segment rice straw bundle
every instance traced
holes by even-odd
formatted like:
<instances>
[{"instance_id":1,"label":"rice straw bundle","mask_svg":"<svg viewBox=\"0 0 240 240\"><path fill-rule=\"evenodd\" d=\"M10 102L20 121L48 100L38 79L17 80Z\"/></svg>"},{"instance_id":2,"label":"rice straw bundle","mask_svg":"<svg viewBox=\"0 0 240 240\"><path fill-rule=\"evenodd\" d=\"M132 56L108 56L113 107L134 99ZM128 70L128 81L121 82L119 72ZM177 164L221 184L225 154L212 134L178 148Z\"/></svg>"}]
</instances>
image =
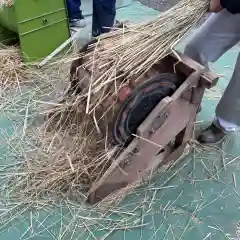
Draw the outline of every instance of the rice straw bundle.
<instances>
[{"instance_id":1,"label":"rice straw bundle","mask_svg":"<svg viewBox=\"0 0 240 240\"><path fill-rule=\"evenodd\" d=\"M121 83L134 77L139 77L151 68L156 63L170 53L172 48L192 29L194 28L207 13L209 4L209 0L182 0L172 8L162 14L155 20L147 23L135 25L131 25L126 28L120 29L106 34L99 38L97 42L89 46L87 54L83 56L85 63L83 67L89 70L92 74L86 109L86 114L91 114L104 100L101 96L109 96L107 86L120 82Z\"/></svg>"}]
</instances>

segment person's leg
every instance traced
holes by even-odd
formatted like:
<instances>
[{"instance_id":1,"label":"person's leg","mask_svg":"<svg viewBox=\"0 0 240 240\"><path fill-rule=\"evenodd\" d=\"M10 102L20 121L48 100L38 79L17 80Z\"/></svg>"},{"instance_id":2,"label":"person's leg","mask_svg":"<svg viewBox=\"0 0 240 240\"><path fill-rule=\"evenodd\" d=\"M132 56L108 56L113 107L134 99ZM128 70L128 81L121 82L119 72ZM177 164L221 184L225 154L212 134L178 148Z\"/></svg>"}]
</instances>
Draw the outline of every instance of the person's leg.
<instances>
[{"instance_id":1,"label":"person's leg","mask_svg":"<svg viewBox=\"0 0 240 240\"><path fill-rule=\"evenodd\" d=\"M85 27L86 24L85 23L84 18L80 9L81 5L81 0L66 0L67 10L68 10L68 14L70 25L70 27L76 27L78 28Z\"/></svg>"},{"instance_id":2,"label":"person's leg","mask_svg":"<svg viewBox=\"0 0 240 240\"><path fill-rule=\"evenodd\" d=\"M103 33L110 31L114 24L116 13L116 0L93 0L93 17L92 34L94 37L98 36Z\"/></svg>"},{"instance_id":3,"label":"person's leg","mask_svg":"<svg viewBox=\"0 0 240 240\"><path fill-rule=\"evenodd\" d=\"M236 64L234 72L226 89L216 109L216 115L212 125L205 130L199 137L199 141L205 143L214 143L219 141L224 138L227 132L233 132L239 129L240 123L240 90L239 92L240 86L240 53L239 55Z\"/></svg>"},{"instance_id":4,"label":"person's leg","mask_svg":"<svg viewBox=\"0 0 240 240\"><path fill-rule=\"evenodd\" d=\"M234 72L230 81L218 105L216 109L216 115L219 120L220 123L222 118L223 119L229 123L231 123L232 127L230 125L229 127L229 131L233 131L238 126L240 126L240 53L239 55L236 64Z\"/></svg>"},{"instance_id":5,"label":"person's leg","mask_svg":"<svg viewBox=\"0 0 240 240\"><path fill-rule=\"evenodd\" d=\"M68 16L70 20L79 19L83 19L82 13L80 9L81 5L81 0L66 0L66 4L68 12Z\"/></svg>"},{"instance_id":6,"label":"person's leg","mask_svg":"<svg viewBox=\"0 0 240 240\"><path fill-rule=\"evenodd\" d=\"M240 38L240 14L236 14L234 15L225 10L217 14L212 14L208 20L198 29L191 40L187 45L185 49L185 54L196 61L203 65L208 66L208 62L214 62L220 57L227 51L239 42ZM234 80L231 80L229 86L226 91L217 109L216 114L216 118L213 124L202 133L199 138L199 142L209 143L213 143L218 141L222 139L225 135L225 131L232 130L236 128L236 124L240 125L240 121L233 122L234 118L240 118L240 116L234 116L235 112L228 111L224 112L222 106L225 106L230 103L229 98L224 96L231 96L231 103L235 102L234 98L238 99L238 96L240 97L240 93L238 95L230 93L233 89L232 87ZM227 108L229 108L230 104Z\"/></svg>"},{"instance_id":7,"label":"person's leg","mask_svg":"<svg viewBox=\"0 0 240 240\"><path fill-rule=\"evenodd\" d=\"M196 61L205 66L210 62L214 62L220 58L223 54L239 42L240 38L240 23L239 25L240 18L240 14L236 14L234 15L225 10L221 12L216 14L214 13L208 18L204 24L197 29L192 38L186 46L184 53L191 58Z\"/></svg>"}]
</instances>

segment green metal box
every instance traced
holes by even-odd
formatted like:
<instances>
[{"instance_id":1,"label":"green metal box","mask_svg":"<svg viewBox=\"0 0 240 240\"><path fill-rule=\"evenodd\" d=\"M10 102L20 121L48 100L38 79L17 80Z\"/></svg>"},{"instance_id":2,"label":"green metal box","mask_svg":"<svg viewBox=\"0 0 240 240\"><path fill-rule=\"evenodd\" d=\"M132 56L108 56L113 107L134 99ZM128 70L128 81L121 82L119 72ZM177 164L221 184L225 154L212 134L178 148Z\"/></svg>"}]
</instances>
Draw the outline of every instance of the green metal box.
<instances>
[{"instance_id":1,"label":"green metal box","mask_svg":"<svg viewBox=\"0 0 240 240\"><path fill-rule=\"evenodd\" d=\"M16 0L12 7L4 7L0 12L0 25L14 32L17 32L20 41L20 45L24 61L26 62L31 61L41 60L48 55L58 47L65 41L70 37L70 33L69 29L68 24L67 12L65 4L65 0Z\"/></svg>"}]
</instances>

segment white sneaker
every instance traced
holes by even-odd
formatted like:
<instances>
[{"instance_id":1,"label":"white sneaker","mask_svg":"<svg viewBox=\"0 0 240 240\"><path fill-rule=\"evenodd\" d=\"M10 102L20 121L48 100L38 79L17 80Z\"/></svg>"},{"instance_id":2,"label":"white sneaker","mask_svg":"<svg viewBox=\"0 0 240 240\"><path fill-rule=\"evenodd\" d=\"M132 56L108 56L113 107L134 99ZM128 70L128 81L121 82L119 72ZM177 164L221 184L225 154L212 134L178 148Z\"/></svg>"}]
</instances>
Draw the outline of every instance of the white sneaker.
<instances>
[{"instance_id":1,"label":"white sneaker","mask_svg":"<svg viewBox=\"0 0 240 240\"><path fill-rule=\"evenodd\" d=\"M70 20L70 27L73 28L82 28L86 27L86 23L85 19L79 19L81 20L77 19L72 19L74 20Z\"/></svg>"}]
</instances>

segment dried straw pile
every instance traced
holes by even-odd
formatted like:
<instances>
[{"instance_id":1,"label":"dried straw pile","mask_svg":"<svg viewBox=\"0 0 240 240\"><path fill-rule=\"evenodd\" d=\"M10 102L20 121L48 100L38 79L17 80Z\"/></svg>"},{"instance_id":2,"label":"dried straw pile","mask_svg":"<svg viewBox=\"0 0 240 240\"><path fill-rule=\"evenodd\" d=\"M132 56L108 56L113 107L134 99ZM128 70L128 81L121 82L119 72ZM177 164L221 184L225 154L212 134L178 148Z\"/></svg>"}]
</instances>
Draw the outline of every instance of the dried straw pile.
<instances>
[{"instance_id":1,"label":"dried straw pile","mask_svg":"<svg viewBox=\"0 0 240 240\"><path fill-rule=\"evenodd\" d=\"M0 0L0 8L5 6L9 7L13 6L14 2L14 0Z\"/></svg>"},{"instance_id":2,"label":"dried straw pile","mask_svg":"<svg viewBox=\"0 0 240 240\"><path fill-rule=\"evenodd\" d=\"M29 76L25 73L30 71L24 68L24 64L22 62L21 55L20 51L18 47L8 47L6 46L1 44L0 47L0 80L1 78L0 85L1 89L3 89L14 86L19 85L20 85L20 83L24 78L24 82Z\"/></svg>"},{"instance_id":3,"label":"dried straw pile","mask_svg":"<svg viewBox=\"0 0 240 240\"><path fill-rule=\"evenodd\" d=\"M3 90L18 88L19 90L23 85L35 83L41 79L46 77L46 75L43 70L37 68L37 63L31 63L27 64L23 63L21 54L20 50L18 46L6 46L2 44L0 44L0 86L1 92L3 92Z\"/></svg>"},{"instance_id":4,"label":"dried straw pile","mask_svg":"<svg viewBox=\"0 0 240 240\"><path fill-rule=\"evenodd\" d=\"M65 110L59 117L59 128L55 128L50 129L53 123L48 122L39 128L27 126L24 130L24 137L22 134L23 130L19 129L9 143L10 147L15 148L10 150L15 152L18 158L25 159L17 169L11 170L17 172L7 179L8 184L4 188L5 195L17 198L26 199L31 199L42 198L46 196L50 196L54 197L59 196L74 199L86 198L87 194L86 190L90 188L92 183L107 170L110 165L112 157L117 148L110 148L105 139L102 135L98 134L94 127L94 123L90 117L82 114L80 110L74 109L70 112L66 112L66 107L62 105ZM31 110L28 108L28 114L31 115ZM44 114L51 109L41 113ZM17 145L20 149L16 150ZM49 102L44 104L52 104ZM26 118L23 122L27 122Z\"/></svg>"},{"instance_id":5,"label":"dried straw pile","mask_svg":"<svg viewBox=\"0 0 240 240\"><path fill-rule=\"evenodd\" d=\"M114 31L99 38L97 43L90 46L86 55L82 56L85 68L89 69L91 73L90 82L82 95L72 96L60 103L48 102L42 105L48 105L47 111L45 106L37 104L41 101L36 101L35 109L40 108L42 115L53 113L41 128L31 127L26 128L24 132L24 138L28 138L28 142L34 141L36 146L29 144L29 150L23 151L22 158L25 160L20 168L18 164L17 174L7 179L8 187L4 189L8 194L17 197L35 199L45 196L64 196L72 198L78 196L86 197L88 193L82 191L88 189L93 182L97 181L110 166L118 147L109 144L108 125L100 132L98 125L102 115L96 115L96 110L100 109L106 97L116 96L119 86L125 81L133 77L139 77L147 71L157 62L171 52L171 48L194 27L196 26L208 10L208 0L182 0L181 2L154 21L144 24L128 26L128 28ZM17 138L15 142L21 142L22 138ZM108 110L114 110L114 104ZM109 92L113 85L115 90ZM106 108L101 114L106 114Z\"/></svg>"},{"instance_id":6,"label":"dried straw pile","mask_svg":"<svg viewBox=\"0 0 240 240\"><path fill-rule=\"evenodd\" d=\"M56 82L52 80L59 77L60 72L59 69L61 69L61 76L64 70L64 75L59 78L66 80L69 76L69 70L71 62L76 59L76 53L72 52L70 56L68 52L65 56L56 56L49 65L45 66L41 68L38 67L39 62L34 62L24 63L22 58L22 54L18 45L14 46L7 46L0 43L0 89L3 94L5 89L6 90L12 89L13 91L16 87L19 91L24 86L37 85L41 84L41 86L38 86L39 89L44 88L52 83L54 85ZM42 85L43 82L45 86Z\"/></svg>"}]
</instances>

